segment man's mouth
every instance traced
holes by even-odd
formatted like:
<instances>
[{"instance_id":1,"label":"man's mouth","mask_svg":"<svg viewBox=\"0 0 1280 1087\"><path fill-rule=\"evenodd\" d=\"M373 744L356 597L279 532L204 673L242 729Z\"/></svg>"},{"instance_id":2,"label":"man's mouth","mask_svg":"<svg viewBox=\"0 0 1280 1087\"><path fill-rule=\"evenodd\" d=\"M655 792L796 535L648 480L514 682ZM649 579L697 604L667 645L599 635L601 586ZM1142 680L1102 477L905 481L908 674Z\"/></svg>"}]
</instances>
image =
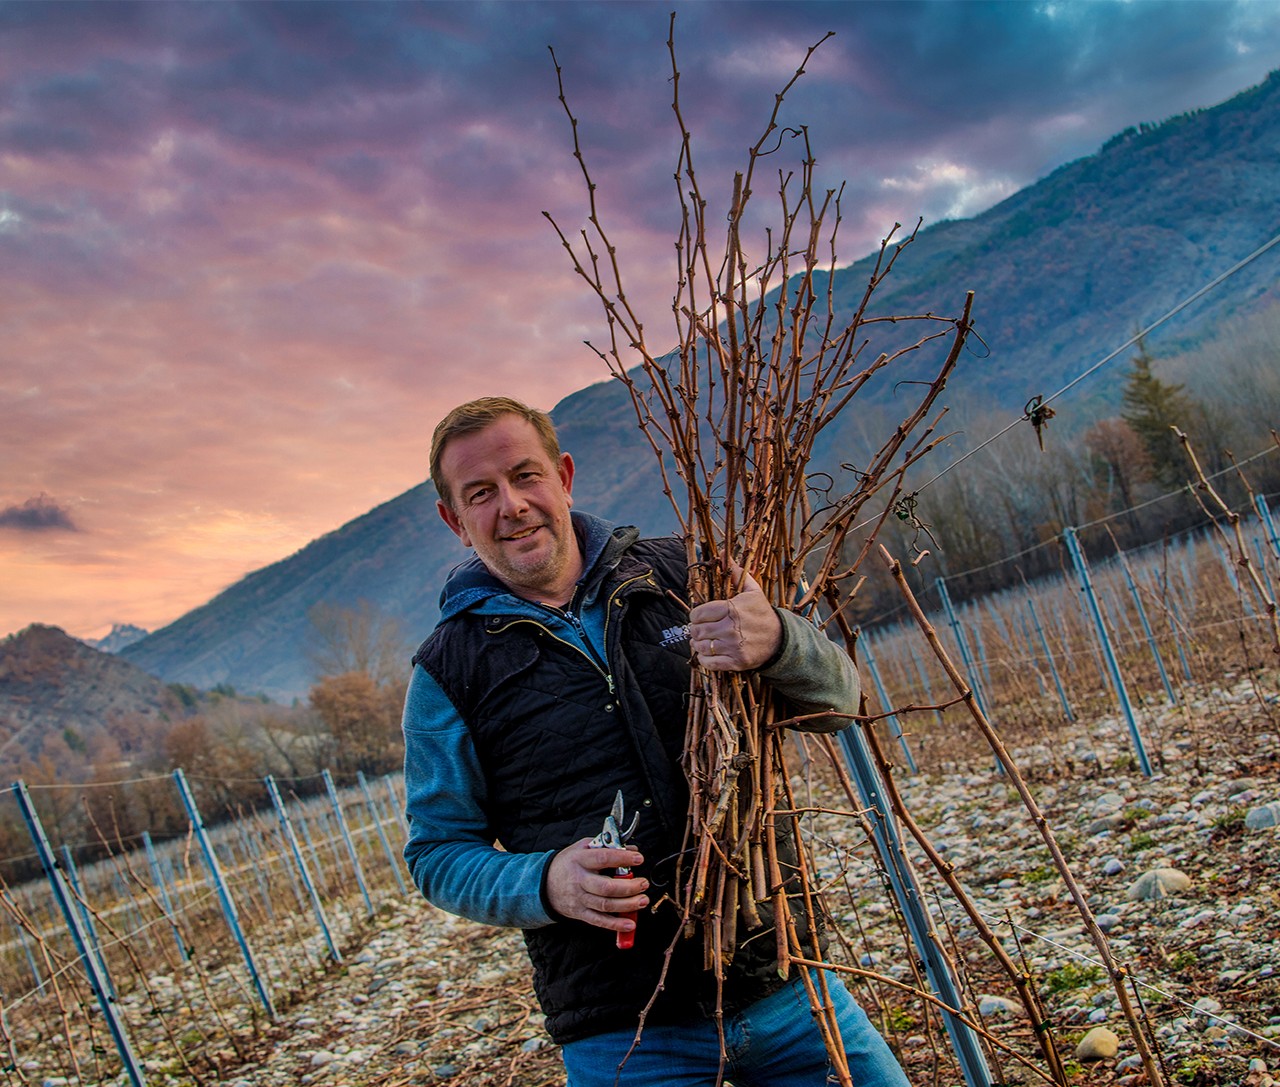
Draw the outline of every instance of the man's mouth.
<instances>
[{"instance_id":1,"label":"man's mouth","mask_svg":"<svg viewBox=\"0 0 1280 1087\"><path fill-rule=\"evenodd\" d=\"M527 538L539 530L543 526L537 525L533 525L504 535L503 539L509 542L515 542Z\"/></svg>"}]
</instances>

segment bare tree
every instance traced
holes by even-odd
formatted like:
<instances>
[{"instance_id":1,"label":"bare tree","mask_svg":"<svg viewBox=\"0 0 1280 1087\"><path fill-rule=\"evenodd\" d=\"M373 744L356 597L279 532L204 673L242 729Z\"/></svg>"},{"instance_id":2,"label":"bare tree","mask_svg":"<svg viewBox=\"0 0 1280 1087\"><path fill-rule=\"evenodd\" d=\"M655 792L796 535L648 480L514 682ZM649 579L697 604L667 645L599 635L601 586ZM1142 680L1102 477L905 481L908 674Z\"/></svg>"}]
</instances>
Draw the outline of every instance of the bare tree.
<instances>
[{"instance_id":1,"label":"bare tree","mask_svg":"<svg viewBox=\"0 0 1280 1087\"><path fill-rule=\"evenodd\" d=\"M400 621L364 599L355 608L321 602L307 612L313 635L307 654L318 677L333 676L355 672L367 674L378 684L396 682L404 671L405 646L408 640Z\"/></svg>"}]
</instances>

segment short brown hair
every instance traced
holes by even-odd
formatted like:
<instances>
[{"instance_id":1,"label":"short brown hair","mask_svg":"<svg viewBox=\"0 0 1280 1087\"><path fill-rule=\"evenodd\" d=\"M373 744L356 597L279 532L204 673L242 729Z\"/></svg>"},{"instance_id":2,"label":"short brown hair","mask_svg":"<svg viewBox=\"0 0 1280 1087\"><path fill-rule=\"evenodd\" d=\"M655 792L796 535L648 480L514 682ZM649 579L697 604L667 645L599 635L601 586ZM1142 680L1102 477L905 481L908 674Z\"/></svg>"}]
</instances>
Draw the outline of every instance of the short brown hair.
<instances>
[{"instance_id":1,"label":"short brown hair","mask_svg":"<svg viewBox=\"0 0 1280 1087\"><path fill-rule=\"evenodd\" d=\"M545 450L554 463L560 459L560 448L554 425L549 415L545 412L508 397L490 396L469 401L452 409L436 427L433 433L429 466L430 476L441 500L452 509L452 504L447 485L441 475L440 465L445 447L449 441L455 438L480 431L504 415L512 414L524 419L535 428Z\"/></svg>"}]
</instances>

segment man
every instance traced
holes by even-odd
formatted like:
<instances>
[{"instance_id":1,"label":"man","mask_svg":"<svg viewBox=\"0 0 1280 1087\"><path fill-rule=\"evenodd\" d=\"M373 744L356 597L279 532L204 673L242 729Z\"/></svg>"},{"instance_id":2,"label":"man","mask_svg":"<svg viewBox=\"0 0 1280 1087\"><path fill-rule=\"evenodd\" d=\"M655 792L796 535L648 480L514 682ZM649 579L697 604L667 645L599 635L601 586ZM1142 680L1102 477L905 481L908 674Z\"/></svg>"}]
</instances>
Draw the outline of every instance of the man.
<instances>
[{"instance_id":1,"label":"man","mask_svg":"<svg viewBox=\"0 0 1280 1087\"><path fill-rule=\"evenodd\" d=\"M688 609L684 547L677 539L650 540L571 509L575 466L545 413L493 396L458 406L437 426L430 460L440 516L475 556L452 572L442 595L441 622L416 653L404 718L409 866L421 893L441 908L482 922L523 928L548 1032L561 1045L570 1087L717 1083L721 1056L714 977L703 968L701 939L676 939L680 922L671 898L677 857L682 847L689 791L680 766L692 650L704 668L759 672L803 714L847 712L856 704L859 680L848 656L794 613L775 610L749 575L734 597ZM725 1074L736 1086L825 1084L830 1065L802 985L778 979L771 929L745 939L723 982ZM905 1087L907 1081L888 1048L835 977L830 978L842 1034L859 1087ZM640 820L627 848L590 848L619 791ZM843 728L848 717L826 716L809 727ZM651 1000L640 1044L630 1053L642 1012ZM634 947L618 949L618 933L634 933Z\"/></svg>"}]
</instances>

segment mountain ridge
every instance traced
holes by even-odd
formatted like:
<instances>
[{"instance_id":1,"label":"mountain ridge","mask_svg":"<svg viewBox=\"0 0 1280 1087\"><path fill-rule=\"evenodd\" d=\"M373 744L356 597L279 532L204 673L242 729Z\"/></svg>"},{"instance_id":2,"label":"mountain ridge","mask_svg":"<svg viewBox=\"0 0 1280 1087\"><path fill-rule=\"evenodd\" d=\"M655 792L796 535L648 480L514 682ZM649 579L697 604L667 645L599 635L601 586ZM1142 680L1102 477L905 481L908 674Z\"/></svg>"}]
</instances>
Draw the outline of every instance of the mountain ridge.
<instances>
[{"instance_id":1,"label":"mountain ridge","mask_svg":"<svg viewBox=\"0 0 1280 1087\"><path fill-rule=\"evenodd\" d=\"M1280 72L1220 105L1120 133L1094 154L1072 161L972 219L943 221L920 231L874 298L877 313L958 312L966 290L975 290L978 343L951 383L954 401L981 409L1019 413L1033 395L1049 395L1275 235L1280 194ZM307 667L308 612L319 602L354 607L362 600L403 625L414 642L431 630L443 577L467 553L437 517L430 482L424 482L231 586L205 604L123 650L122 656L156 675L202 687L224 684L286 700L303 696L314 678ZM574 483L578 507L661 534L676 525L651 451L621 383L604 380L567 396L552 410L563 444L583 466ZM1195 342L1228 317L1280 298L1273 266L1259 260L1232 277L1230 291L1215 293L1186 308L1148 340L1153 349ZM836 465L855 458L881 426L894 426L902 414L896 387L928 372L925 360L887 374L822 438L817 462ZM860 297L877 259L874 253L836 273L833 290L838 312L849 313ZM1119 398L1101 379L1091 379L1062 414L1084 418L1092 408Z\"/></svg>"}]
</instances>

